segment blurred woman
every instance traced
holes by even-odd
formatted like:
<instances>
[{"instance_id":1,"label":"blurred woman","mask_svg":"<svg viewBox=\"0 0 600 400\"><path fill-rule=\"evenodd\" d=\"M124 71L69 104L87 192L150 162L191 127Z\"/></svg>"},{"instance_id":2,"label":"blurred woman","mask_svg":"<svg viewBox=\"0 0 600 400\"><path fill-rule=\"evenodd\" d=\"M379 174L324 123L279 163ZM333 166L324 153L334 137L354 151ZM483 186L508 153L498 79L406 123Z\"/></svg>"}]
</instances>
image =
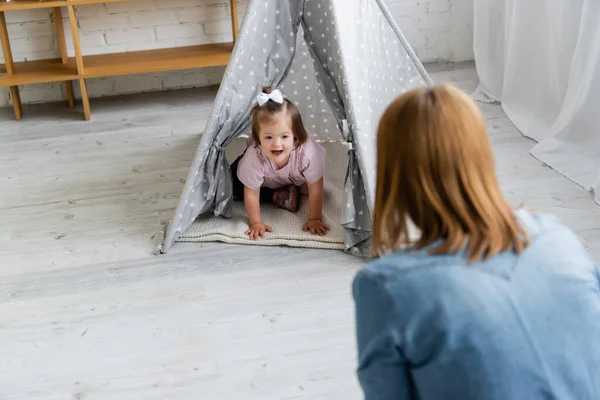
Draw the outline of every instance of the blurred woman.
<instances>
[{"instance_id":1,"label":"blurred woman","mask_svg":"<svg viewBox=\"0 0 600 400\"><path fill-rule=\"evenodd\" d=\"M598 267L573 232L552 216L512 208L503 197L495 174L494 161L483 118L474 102L463 92L449 85L416 88L394 100L381 118L377 139L377 183L373 227L373 252L381 257L359 272L353 282L359 363L357 373L366 399L475 400L600 399L600 273ZM418 239L409 241L407 218L421 231Z\"/></svg>"}]
</instances>

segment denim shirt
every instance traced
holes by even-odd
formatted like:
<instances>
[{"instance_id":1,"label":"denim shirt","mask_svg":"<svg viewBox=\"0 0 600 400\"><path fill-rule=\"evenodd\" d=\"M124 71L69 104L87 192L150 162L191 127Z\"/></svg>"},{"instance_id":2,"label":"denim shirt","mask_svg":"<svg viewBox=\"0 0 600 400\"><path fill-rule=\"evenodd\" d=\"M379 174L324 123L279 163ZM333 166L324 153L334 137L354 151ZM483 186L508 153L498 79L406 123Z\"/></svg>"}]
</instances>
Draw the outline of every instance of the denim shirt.
<instances>
[{"instance_id":1,"label":"denim shirt","mask_svg":"<svg viewBox=\"0 0 600 400\"><path fill-rule=\"evenodd\" d=\"M433 256L424 251L398 252L375 261L356 274L352 287L356 310L356 328L358 351L358 378L367 400L402 400L407 399L436 400L535 400L539 399L600 400L600 274L598 266L590 257L576 236L554 217L518 210L517 215L530 236L532 242L520 256L506 251L486 261L469 264L463 254Z\"/></svg>"}]
</instances>

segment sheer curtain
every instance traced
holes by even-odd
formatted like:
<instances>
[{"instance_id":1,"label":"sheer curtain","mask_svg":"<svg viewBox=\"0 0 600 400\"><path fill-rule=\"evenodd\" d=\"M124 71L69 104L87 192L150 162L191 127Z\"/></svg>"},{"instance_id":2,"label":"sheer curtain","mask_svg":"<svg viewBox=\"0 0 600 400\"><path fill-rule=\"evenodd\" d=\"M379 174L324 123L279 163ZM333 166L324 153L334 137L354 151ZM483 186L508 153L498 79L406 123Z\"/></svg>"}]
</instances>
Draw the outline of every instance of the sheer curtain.
<instances>
[{"instance_id":1,"label":"sheer curtain","mask_svg":"<svg viewBox=\"0 0 600 400\"><path fill-rule=\"evenodd\" d=\"M600 0L476 0L474 12L474 48L476 67L481 82L473 97L480 101L499 101L508 117L522 134L535 140L531 154L570 179L594 193L596 202L600 203Z\"/></svg>"}]
</instances>

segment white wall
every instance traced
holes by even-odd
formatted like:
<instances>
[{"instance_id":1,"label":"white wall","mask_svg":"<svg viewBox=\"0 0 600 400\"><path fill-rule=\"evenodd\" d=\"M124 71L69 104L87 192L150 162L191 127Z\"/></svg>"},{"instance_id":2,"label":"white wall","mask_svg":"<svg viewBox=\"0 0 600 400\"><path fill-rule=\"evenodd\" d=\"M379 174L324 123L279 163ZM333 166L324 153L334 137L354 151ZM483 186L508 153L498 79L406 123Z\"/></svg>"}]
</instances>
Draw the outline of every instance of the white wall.
<instances>
[{"instance_id":1,"label":"white wall","mask_svg":"<svg viewBox=\"0 0 600 400\"><path fill-rule=\"evenodd\" d=\"M130 2L89 5L77 8L81 42L84 54L96 54L198 44L231 40L229 1L225 0L140 0ZM403 32L423 62L472 60L472 19L473 0L385 0ZM87 80L90 97L219 84L222 76L223 67L205 69L94 79ZM8 12L6 16L15 61L60 57L51 13L48 9ZM66 100L63 83L30 85L21 87L21 98L24 103L33 103ZM0 106L10 105L10 100L8 88L0 88ZM63 15L70 54L73 55L69 25L64 8ZM240 22L249 0L238 0Z\"/></svg>"},{"instance_id":2,"label":"white wall","mask_svg":"<svg viewBox=\"0 0 600 400\"><path fill-rule=\"evenodd\" d=\"M384 0L405 36L419 57L424 62L451 61L464 61L473 60L473 0Z\"/></svg>"}]
</instances>

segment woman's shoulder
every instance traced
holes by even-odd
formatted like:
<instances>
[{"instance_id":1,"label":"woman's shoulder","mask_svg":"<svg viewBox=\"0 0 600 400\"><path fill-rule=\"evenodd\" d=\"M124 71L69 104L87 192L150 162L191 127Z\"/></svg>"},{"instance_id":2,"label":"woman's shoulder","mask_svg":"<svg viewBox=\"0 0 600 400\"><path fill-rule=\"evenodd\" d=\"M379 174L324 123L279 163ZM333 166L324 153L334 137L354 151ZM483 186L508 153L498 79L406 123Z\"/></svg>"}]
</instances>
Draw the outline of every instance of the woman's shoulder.
<instances>
[{"instance_id":1,"label":"woman's shoulder","mask_svg":"<svg viewBox=\"0 0 600 400\"><path fill-rule=\"evenodd\" d=\"M540 212L533 210L528 210L524 208L519 208L514 211L514 213L517 219L522 226L528 233L531 236L539 236L549 232L562 229L569 230L556 215L544 212Z\"/></svg>"},{"instance_id":2,"label":"woman's shoulder","mask_svg":"<svg viewBox=\"0 0 600 400\"><path fill-rule=\"evenodd\" d=\"M481 277L473 276L483 274L481 278L486 279L493 276L505 276L511 272L509 266L515 261L506 259L517 256L507 254L503 257L497 257L489 261L483 261L471 264L462 252L446 254L430 254L431 249L437 246L440 242L436 242L418 251L412 247L392 252L372 261L363 268L357 276L358 279L373 279L385 286L391 285L404 288L405 291L422 290L439 285L444 286L448 291L452 287L469 285Z\"/></svg>"},{"instance_id":3,"label":"woman's shoulder","mask_svg":"<svg viewBox=\"0 0 600 400\"><path fill-rule=\"evenodd\" d=\"M434 257L424 256L419 252L405 251L398 251L380 257L373 260L362 268L356 275L360 278L374 279L383 282L396 279L403 275L423 269L436 264ZM436 258L440 259L438 255Z\"/></svg>"},{"instance_id":4,"label":"woman's shoulder","mask_svg":"<svg viewBox=\"0 0 600 400\"><path fill-rule=\"evenodd\" d=\"M483 260L470 264L463 253L434 255L429 252L430 248L436 245L435 244L417 251L410 247L406 249L381 256L367 264L360 273L361 278L369 277L381 282L394 281L406 281L413 286L422 280L430 283L439 279L457 284L468 284L469 279L480 279L473 276L490 277L506 277L512 274L514 265L519 262L519 255L509 251L504 252L488 260ZM526 251L532 257L536 259L548 252L547 246L561 247L558 243L563 243L562 249L569 247L578 251L582 248L575 233L565 225L554 214L540 213L523 209L516 209L515 215L530 238L531 245Z\"/></svg>"}]
</instances>

